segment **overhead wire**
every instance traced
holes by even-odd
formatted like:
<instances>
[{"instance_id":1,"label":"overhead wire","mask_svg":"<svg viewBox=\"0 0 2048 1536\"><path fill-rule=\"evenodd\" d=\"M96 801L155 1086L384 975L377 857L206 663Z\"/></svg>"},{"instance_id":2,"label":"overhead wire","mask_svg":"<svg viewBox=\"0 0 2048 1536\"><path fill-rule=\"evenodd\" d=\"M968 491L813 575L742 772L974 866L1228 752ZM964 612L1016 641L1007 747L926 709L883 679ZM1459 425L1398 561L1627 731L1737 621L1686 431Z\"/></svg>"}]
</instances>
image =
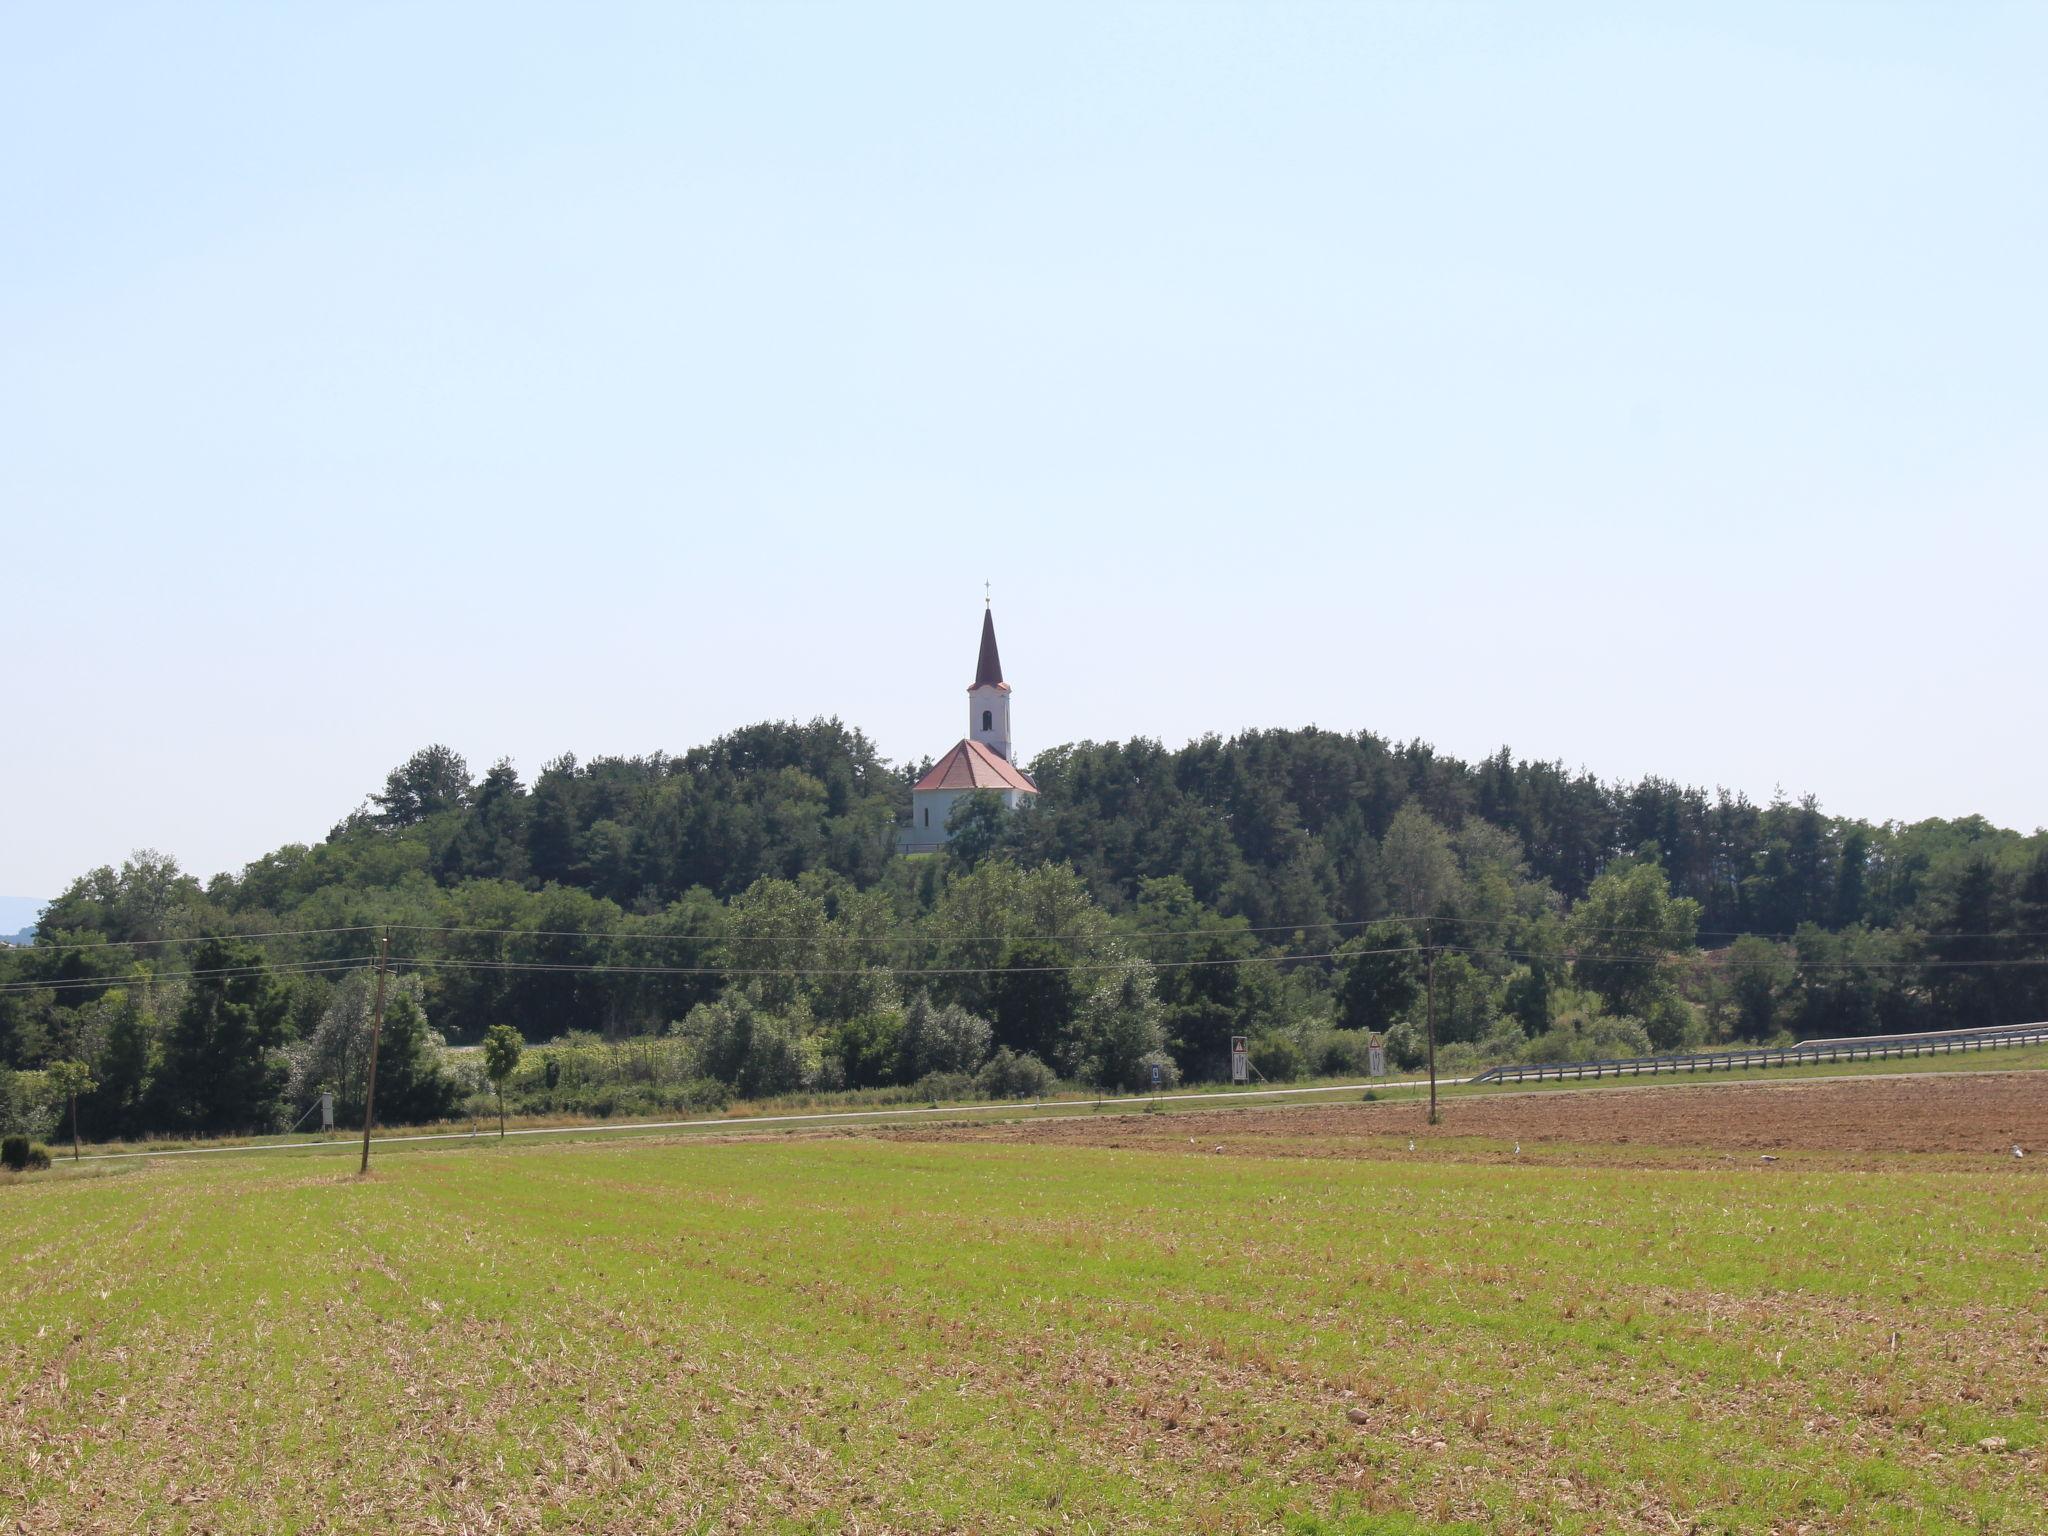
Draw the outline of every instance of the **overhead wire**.
<instances>
[{"instance_id":1,"label":"overhead wire","mask_svg":"<svg viewBox=\"0 0 2048 1536\"><path fill-rule=\"evenodd\" d=\"M376 964L375 956L356 956L343 958L219 967L166 972L146 972L136 976L114 976L64 977L41 980L19 980L0 983L0 993L92 989L110 990L133 983L152 984L162 981L265 975L317 974L365 967Z\"/></svg>"}]
</instances>

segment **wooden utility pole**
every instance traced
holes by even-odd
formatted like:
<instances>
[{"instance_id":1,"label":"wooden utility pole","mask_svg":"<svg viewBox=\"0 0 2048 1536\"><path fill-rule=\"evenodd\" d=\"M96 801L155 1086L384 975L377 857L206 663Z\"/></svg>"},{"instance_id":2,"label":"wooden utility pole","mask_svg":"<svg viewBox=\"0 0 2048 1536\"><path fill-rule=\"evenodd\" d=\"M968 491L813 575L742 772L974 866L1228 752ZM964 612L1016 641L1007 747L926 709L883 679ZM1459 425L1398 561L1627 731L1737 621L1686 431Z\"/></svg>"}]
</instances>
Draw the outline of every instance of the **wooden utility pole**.
<instances>
[{"instance_id":1,"label":"wooden utility pole","mask_svg":"<svg viewBox=\"0 0 2048 1536\"><path fill-rule=\"evenodd\" d=\"M1425 922L1425 936L1427 955L1426 988L1427 1047L1430 1088L1428 1123L1434 1125L1439 1123L1434 1000L1434 981L1437 954L1433 939L1433 923Z\"/></svg>"},{"instance_id":2,"label":"wooden utility pole","mask_svg":"<svg viewBox=\"0 0 2048 1536\"><path fill-rule=\"evenodd\" d=\"M380 932L380 948L376 981L372 1031L366 1087L366 1098L361 1159L359 1174L366 1174L369 1160L371 1133L374 1117L374 1102L378 1054L384 1008L389 943L388 930Z\"/></svg>"}]
</instances>

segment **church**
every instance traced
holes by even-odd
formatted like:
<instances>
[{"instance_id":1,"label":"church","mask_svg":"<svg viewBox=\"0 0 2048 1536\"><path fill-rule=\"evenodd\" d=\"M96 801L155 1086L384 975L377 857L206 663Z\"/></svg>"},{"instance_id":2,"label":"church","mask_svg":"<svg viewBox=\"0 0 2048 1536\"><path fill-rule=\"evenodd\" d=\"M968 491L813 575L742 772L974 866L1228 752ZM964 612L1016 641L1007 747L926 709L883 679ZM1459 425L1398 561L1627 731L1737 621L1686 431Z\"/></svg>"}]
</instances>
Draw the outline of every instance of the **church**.
<instances>
[{"instance_id":1,"label":"church","mask_svg":"<svg viewBox=\"0 0 2048 1536\"><path fill-rule=\"evenodd\" d=\"M911 824L898 833L899 853L929 852L942 847L948 838L947 821L958 800L978 792L998 794L1006 806L1014 809L1023 797L1037 795L1036 785L1012 762L1011 687L1004 681L990 607L985 607L975 678L968 690L969 732L913 785Z\"/></svg>"}]
</instances>

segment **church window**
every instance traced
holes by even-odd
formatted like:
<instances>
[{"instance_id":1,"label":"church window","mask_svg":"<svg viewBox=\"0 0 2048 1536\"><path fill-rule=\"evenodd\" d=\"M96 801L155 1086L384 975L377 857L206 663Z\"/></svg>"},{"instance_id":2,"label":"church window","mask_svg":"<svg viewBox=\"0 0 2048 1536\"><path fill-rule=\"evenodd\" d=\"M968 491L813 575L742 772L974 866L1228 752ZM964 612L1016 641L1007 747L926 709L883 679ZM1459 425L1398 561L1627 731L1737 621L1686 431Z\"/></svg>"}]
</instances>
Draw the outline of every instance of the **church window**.
<instances>
[{"instance_id":1,"label":"church window","mask_svg":"<svg viewBox=\"0 0 2048 1536\"><path fill-rule=\"evenodd\" d=\"M923 808L923 823L924 827L928 828L930 824L930 814L929 807Z\"/></svg>"},{"instance_id":2,"label":"church window","mask_svg":"<svg viewBox=\"0 0 2048 1536\"><path fill-rule=\"evenodd\" d=\"M982 716L982 729L985 731L992 731L992 711L988 710L984 710Z\"/></svg>"}]
</instances>

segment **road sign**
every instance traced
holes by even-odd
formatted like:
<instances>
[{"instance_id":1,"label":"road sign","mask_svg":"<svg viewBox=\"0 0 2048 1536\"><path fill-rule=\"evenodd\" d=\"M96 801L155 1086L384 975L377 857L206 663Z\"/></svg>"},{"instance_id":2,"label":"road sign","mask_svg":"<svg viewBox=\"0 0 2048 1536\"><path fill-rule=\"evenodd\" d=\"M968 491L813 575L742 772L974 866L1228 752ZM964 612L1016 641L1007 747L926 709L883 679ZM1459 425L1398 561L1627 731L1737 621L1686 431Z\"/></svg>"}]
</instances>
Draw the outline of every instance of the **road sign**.
<instances>
[{"instance_id":1,"label":"road sign","mask_svg":"<svg viewBox=\"0 0 2048 1536\"><path fill-rule=\"evenodd\" d=\"M1382 1038L1372 1037L1368 1044L1369 1066L1369 1075L1375 1077L1386 1076L1385 1046Z\"/></svg>"},{"instance_id":2,"label":"road sign","mask_svg":"<svg viewBox=\"0 0 2048 1536\"><path fill-rule=\"evenodd\" d=\"M323 1092L321 1096L322 1131L331 1131L334 1127L334 1096L332 1092Z\"/></svg>"},{"instance_id":3,"label":"road sign","mask_svg":"<svg viewBox=\"0 0 2048 1536\"><path fill-rule=\"evenodd\" d=\"M1156 1092L1162 1085L1162 1064L1155 1062L1150 1065L1150 1080L1152 1089Z\"/></svg>"},{"instance_id":4,"label":"road sign","mask_svg":"<svg viewBox=\"0 0 2048 1536\"><path fill-rule=\"evenodd\" d=\"M1231 1040L1231 1081L1236 1084L1243 1084L1249 1082L1249 1066L1247 1044L1247 1038L1243 1036L1233 1036Z\"/></svg>"}]
</instances>

